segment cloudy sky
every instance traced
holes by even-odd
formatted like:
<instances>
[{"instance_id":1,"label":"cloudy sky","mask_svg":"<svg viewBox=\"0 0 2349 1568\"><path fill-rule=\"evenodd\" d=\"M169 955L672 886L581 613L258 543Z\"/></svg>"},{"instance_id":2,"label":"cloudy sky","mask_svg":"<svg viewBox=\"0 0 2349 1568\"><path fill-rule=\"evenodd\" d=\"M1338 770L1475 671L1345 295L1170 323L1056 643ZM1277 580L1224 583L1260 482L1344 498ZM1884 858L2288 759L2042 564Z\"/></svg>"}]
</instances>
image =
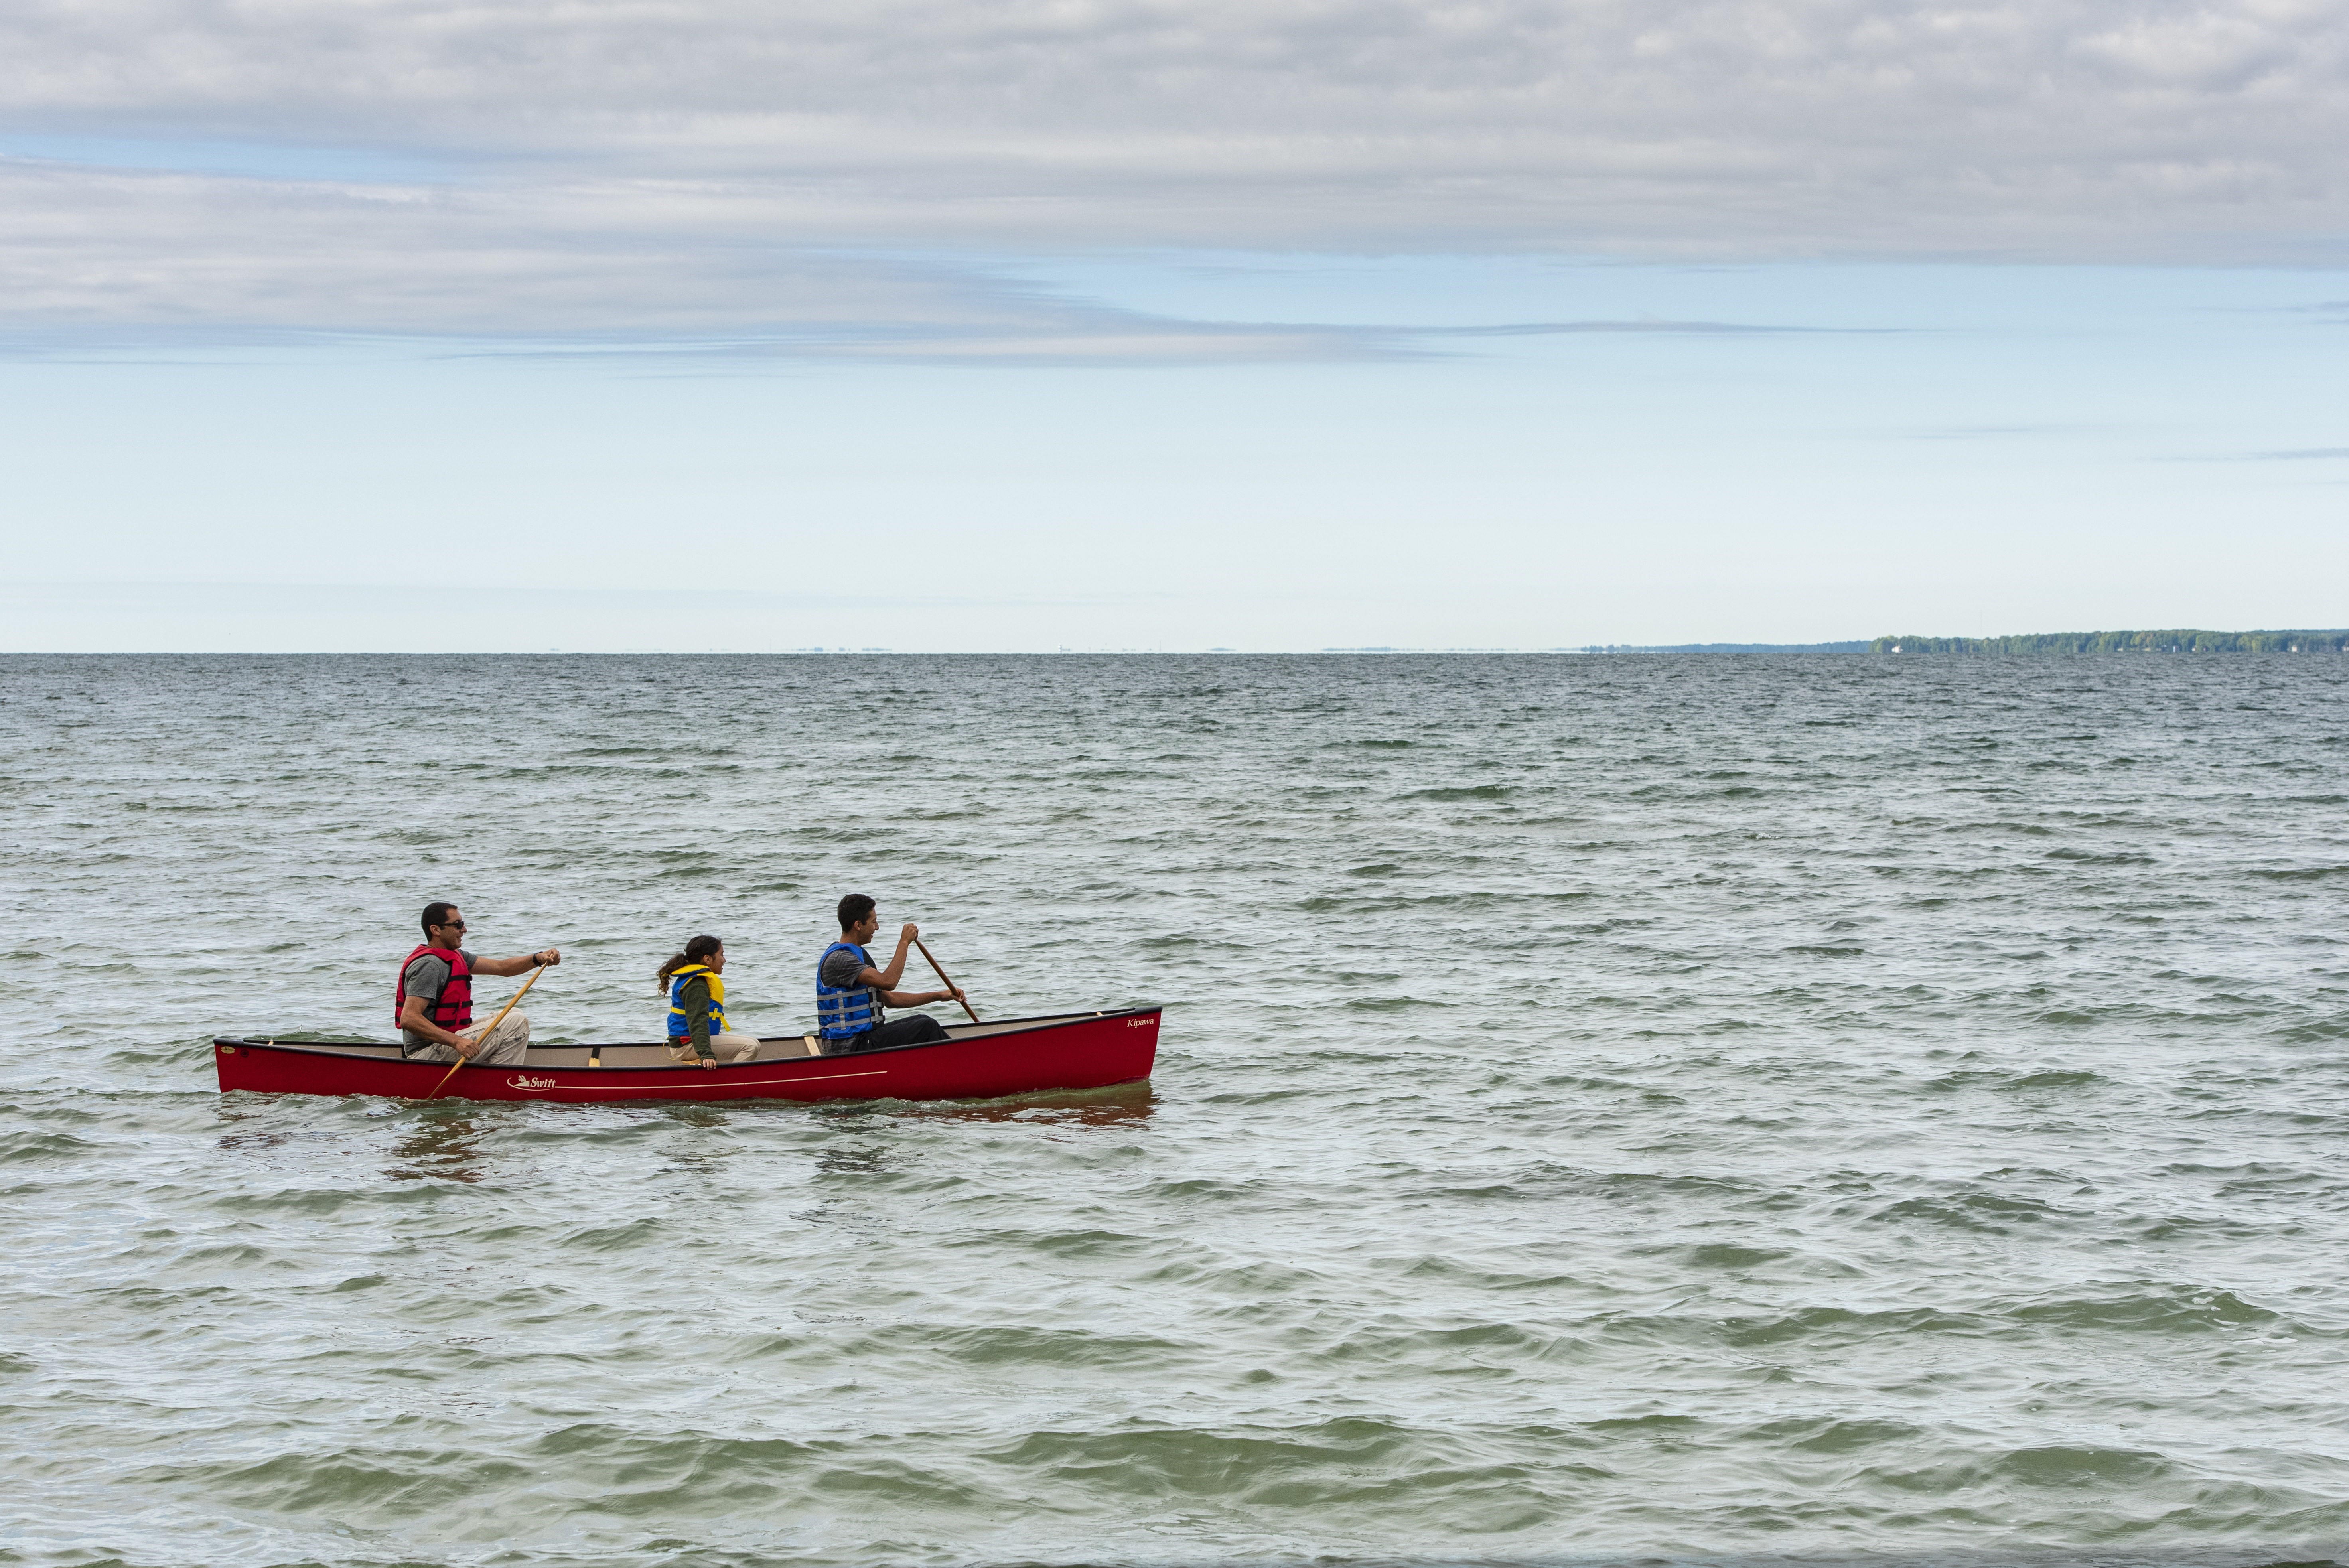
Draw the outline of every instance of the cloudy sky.
<instances>
[{"instance_id":1,"label":"cloudy sky","mask_svg":"<svg viewBox=\"0 0 2349 1568\"><path fill-rule=\"evenodd\" d=\"M9 648L536 648L1539 646L2146 625L2343 625L2349 610L2349 0L1516 3L823 4L21 0L0 12L0 601Z\"/></svg>"}]
</instances>

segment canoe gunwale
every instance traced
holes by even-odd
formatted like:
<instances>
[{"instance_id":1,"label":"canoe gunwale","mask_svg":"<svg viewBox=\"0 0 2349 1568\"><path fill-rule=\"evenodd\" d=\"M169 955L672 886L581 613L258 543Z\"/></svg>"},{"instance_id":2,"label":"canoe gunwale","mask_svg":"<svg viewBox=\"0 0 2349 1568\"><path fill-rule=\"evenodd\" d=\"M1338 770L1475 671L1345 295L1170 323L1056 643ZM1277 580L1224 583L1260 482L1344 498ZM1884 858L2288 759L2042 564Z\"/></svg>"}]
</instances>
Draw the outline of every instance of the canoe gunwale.
<instances>
[{"instance_id":1,"label":"canoe gunwale","mask_svg":"<svg viewBox=\"0 0 2349 1568\"><path fill-rule=\"evenodd\" d=\"M776 1067L783 1062L843 1061L869 1058L1037 1034L1111 1019L1164 1012L1161 1003L1142 1003L1113 1009L984 1020L985 1034L950 1036L943 1040L915 1042L838 1055L719 1063L716 1068L694 1070L723 1073L746 1068ZM392 1061L417 1066L418 1057L353 1057L354 1048L385 1049L398 1042L375 1041L357 1042L286 1041L270 1037L220 1036L212 1038L212 1046L303 1053L347 1061ZM602 1050L627 1047L659 1047L666 1043L656 1039L551 1043L528 1049ZM665 1063L644 1066L565 1067L558 1070L605 1073L668 1072L687 1064ZM758 1036L761 1043L802 1040L805 1035ZM968 1023L946 1028L972 1028ZM450 1065L427 1060L421 1065Z\"/></svg>"}]
</instances>

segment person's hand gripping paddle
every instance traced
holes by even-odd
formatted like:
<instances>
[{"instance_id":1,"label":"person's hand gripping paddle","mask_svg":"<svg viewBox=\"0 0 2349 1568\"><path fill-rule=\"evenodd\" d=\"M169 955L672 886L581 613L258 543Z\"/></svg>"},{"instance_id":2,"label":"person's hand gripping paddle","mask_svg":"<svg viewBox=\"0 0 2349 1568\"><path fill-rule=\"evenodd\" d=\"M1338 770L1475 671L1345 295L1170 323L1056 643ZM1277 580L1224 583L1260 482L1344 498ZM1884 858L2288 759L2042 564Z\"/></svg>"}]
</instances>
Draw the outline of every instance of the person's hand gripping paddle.
<instances>
[{"instance_id":1,"label":"person's hand gripping paddle","mask_svg":"<svg viewBox=\"0 0 2349 1568\"><path fill-rule=\"evenodd\" d=\"M484 1048L499 1026L544 971L545 965L542 965L533 970L529 977L500 1011L489 1026L477 1037L477 1048ZM471 1058L460 1053L457 1060L431 1092L417 1103L433 1100L459 1069L470 1065Z\"/></svg>"},{"instance_id":2,"label":"person's hand gripping paddle","mask_svg":"<svg viewBox=\"0 0 2349 1568\"><path fill-rule=\"evenodd\" d=\"M915 940L915 944L952 995L955 991L954 984L918 936ZM957 999L975 1024L981 1021L966 998L957 995Z\"/></svg>"}]
</instances>

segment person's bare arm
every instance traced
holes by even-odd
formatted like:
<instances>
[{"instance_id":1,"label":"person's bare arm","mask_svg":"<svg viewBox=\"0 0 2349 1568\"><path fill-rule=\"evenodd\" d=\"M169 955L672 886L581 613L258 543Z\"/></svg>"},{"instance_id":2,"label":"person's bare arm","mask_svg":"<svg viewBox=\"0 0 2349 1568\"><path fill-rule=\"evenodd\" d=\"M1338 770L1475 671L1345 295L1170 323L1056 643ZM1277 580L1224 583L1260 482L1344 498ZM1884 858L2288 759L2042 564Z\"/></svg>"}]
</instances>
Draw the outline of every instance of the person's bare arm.
<instances>
[{"instance_id":1,"label":"person's bare arm","mask_svg":"<svg viewBox=\"0 0 2349 1568\"><path fill-rule=\"evenodd\" d=\"M406 999L399 1021L401 1026L434 1042L453 1048L462 1058L471 1059L480 1047L430 1021L425 1015L425 999L412 995Z\"/></svg>"},{"instance_id":2,"label":"person's bare arm","mask_svg":"<svg viewBox=\"0 0 2349 1568\"><path fill-rule=\"evenodd\" d=\"M902 977L910 947L919 934L917 925L909 922L902 929L893 960L885 970L877 970L869 966L860 971L857 977L857 985L885 991L894 988Z\"/></svg>"},{"instance_id":3,"label":"person's bare arm","mask_svg":"<svg viewBox=\"0 0 2349 1568\"><path fill-rule=\"evenodd\" d=\"M482 959L471 966L473 974L495 976L509 976L524 973L535 968L558 964L561 960L558 949L549 948L536 953L499 959Z\"/></svg>"},{"instance_id":4,"label":"person's bare arm","mask_svg":"<svg viewBox=\"0 0 2349 1568\"><path fill-rule=\"evenodd\" d=\"M880 992L880 998L885 1006L900 1008L919 1006L933 1002L950 1000L961 1001L965 995L959 987L951 989L926 992Z\"/></svg>"}]
</instances>

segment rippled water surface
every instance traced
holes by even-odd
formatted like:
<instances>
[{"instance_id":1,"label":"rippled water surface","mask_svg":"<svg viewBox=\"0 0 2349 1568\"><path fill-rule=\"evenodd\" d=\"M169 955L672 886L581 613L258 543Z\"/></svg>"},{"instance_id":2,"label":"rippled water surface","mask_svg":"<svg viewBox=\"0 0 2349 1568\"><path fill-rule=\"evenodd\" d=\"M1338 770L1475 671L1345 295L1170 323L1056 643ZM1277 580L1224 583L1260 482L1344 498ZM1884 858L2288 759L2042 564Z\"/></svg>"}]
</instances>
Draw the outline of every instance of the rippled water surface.
<instances>
[{"instance_id":1,"label":"rippled water surface","mask_svg":"<svg viewBox=\"0 0 2349 1568\"><path fill-rule=\"evenodd\" d=\"M2349 659L1125 657L0 659L6 961L1 966L0 1563L619 1564L1885 1560L2266 1563L2349 1554ZM1164 1001L1165 1044L1147 1088L979 1104L592 1108L219 1096L206 1042L215 1031L387 1036L393 973L428 898L460 900L482 953L566 949L528 1004L540 1038L643 1038L659 1026L652 969L688 934L723 935L738 1021L797 1033L833 903L856 889L924 929L985 1012Z\"/></svg>"}]
</instances>

